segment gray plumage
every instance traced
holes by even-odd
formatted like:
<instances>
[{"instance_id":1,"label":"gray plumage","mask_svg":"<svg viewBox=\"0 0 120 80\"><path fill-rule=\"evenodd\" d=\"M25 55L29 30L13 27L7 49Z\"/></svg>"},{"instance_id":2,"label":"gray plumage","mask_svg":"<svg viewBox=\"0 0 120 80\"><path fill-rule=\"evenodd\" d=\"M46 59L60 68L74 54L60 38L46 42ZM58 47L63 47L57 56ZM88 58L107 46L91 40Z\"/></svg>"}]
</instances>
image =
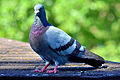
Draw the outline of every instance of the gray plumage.
<instances>
[{"instance_id":1,"label":"gray plumage","mask_svg":"<svg viewBox=\"0 0 120 80\"><path fill-rule=\"evenodd\" d=\"M39 54L42 59L47 63L58 65L62 65L66 63L67 62L81 62L86 63L92 66L97 67L101 66L104 62L104 59L101 57L93 53L88 50L77 41L70 36L65 32L60 29L55 27L49 23L48 22L46 18L46 14L45 11L44 6L40 5L42 4L38 4L34 7L35 11L35 17L34 22L31 29L29 39L30 44L33 50L38 54Z\"/></svg>"}]
</instances>

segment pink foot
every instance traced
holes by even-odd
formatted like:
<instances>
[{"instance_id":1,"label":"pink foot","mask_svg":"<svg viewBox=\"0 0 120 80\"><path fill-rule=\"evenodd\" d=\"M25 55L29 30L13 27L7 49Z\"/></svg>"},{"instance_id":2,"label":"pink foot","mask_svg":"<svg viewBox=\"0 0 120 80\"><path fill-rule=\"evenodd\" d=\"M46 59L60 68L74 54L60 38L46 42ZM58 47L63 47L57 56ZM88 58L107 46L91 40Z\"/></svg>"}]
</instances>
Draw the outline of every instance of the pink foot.
<instances>
[{"instance_id":1,"label":"pink foot","mask_svg":"<svg viewBox=\"0 0 120 80\"><path fill-rule=\"evenodd\" d=\"M46 71L46 69L50 64L51 63L46 63L46 65L40 70L36 70L32 72L42 72Z\"/></svg>"},{"instance_id":2,"label":"pink foot","mask_svg":"<svg viewBox=\"0 0 120 80\"><path fill-rule=\"evenodd\" d=\"M57 73L59 71L53 70L49 70L45 73Z\"/></svg>"},{"instance_id":3,"label":"pink foot","mask_svg":"<svg viewBox=\"0 0 120 80\"><path fill-rule=\"evenodd\" d=\"M48 69L47 73L54 73L58 72L57 69L58 66L56 65L54 69L55 70L51 70L49 71Z\"/></svg>"},{"instance_id":4,"label":"pink foot","mask_svg":"<svg viewBox=\"0 0 120 80\"><path fill-rule=\"evenodd\" d=\"M32 72L43 72L47 70L45 70L35 70Z\"/></svg>"}]
</instances>

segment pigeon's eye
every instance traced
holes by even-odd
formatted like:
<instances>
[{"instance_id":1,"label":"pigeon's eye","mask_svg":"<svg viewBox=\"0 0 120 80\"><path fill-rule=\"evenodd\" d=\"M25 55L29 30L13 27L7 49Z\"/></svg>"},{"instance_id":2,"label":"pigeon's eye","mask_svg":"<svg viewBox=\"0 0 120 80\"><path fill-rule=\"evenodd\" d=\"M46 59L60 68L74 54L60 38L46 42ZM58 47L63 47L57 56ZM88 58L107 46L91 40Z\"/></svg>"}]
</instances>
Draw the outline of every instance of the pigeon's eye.
<instances>
[{"instance_id":1,"label":"pigeon's eye","mask_svg":"<svg viewBox=\"0 0 120 80\"><path fill-rule=\"evenodd\" d=\"M42 7L39 9L42 10L44 8Z\"/></svg>"}]
</instances>

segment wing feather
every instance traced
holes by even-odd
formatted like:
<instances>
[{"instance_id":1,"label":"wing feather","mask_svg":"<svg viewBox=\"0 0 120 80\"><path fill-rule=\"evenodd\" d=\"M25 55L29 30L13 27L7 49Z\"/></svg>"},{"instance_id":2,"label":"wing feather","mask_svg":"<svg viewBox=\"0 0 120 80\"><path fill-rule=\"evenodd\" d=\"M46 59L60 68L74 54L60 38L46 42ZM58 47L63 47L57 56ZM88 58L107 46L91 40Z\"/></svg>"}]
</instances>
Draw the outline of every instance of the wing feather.
<instances>
[{"instance_id":1,"label":"wing feather","mask_svg":"<svg viewBox=\"0 0 120 80\"><path fill-rule=\"evenodd\" d=\"M72 38L66 33L60 29L57 28L53 26L49 27L49 28L46 32L46 36L47 38L46 39L48 43L48 44L52 50L53 50L59 54L60 55L66 55L71 54L74 50L76 46L76 40L75 40Z\"/></svg>"}]
</instances>

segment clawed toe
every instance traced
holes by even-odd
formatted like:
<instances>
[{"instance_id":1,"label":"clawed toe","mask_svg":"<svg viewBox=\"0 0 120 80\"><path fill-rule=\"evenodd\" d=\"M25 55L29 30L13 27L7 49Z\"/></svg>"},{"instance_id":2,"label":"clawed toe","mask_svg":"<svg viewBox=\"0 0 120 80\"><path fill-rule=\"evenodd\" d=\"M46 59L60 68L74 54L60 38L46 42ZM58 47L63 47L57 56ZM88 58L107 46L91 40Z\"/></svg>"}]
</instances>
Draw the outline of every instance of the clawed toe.
<instances>
[{"instance_id":1,"label":"clawed toe","mask_svg":"<svg viewBox=\"0 0 120 80\"><path fill-rule=\"evenodd\" d=\"M45 73L57 73L58 71L53 70L49 70Z\"/></svg>"}]
</instances>

